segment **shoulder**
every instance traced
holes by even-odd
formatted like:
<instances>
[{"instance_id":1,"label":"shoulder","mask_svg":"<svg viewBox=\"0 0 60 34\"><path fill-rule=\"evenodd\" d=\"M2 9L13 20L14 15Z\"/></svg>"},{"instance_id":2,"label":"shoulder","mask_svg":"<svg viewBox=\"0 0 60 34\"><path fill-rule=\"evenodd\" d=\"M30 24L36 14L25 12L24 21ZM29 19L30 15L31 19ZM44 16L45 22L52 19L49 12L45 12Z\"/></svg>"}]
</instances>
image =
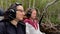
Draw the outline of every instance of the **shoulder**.
<instances>
[{"instance_id":1,"label":"shoulder","mask_svg":"<svg viewBox=\"0 0 60 34\"><path fill-rule=\"evenodd\" d=\"M6 27L5 26L3 21L0 21L0 31L4 31L2 30Z\"/></svg>"},{"instance_id":2,"label":"shoulder","mask_svg":"<svg viewBox=\"0 0 60 34\"><path fill-rule=\"evenodd\" d=\"M25 23L23 21L19 21L18 24L25 26Z\"/></svg>"},{"instance_id":3,"label":"shoulder","mask_svg":"<svg viewBox=\"0 0 60 34\"><path fill-rule=\"evenodd\" d=\"M0 27L3 27L4 26L4 22L2 21L0 21Z\"/></svg>"},{"instance_id":4,"label":"shoulder","mask_svg":"<svg viewBox=\"0 0 60 34\"><path fill-rule=\"evenodd\" d=\"M4 23L6 22L0 21L0 33L4 33L2 32L5 31L5 24Z\"/></svg>"},{"instance_id":5,"label":"shoulder","mask_svg":"<svg viewBox=\"0 0 60 34\"><path fill-rule=\"evenodd\" d=\"M3 20L0 21L0 26L6 27L5 26L6 22L9 22L7 21L3 19Z\"/></svg>"},{"instance_id":6,"label":"shoulder","mask_svg":"<svg viewBox=\"0 0 60 34\"><path fill-rule=\"evenodd\" d=\"M29 19L25 19L24 21L27 26L32 25L33 24L31 20Z\"/></svg>"},{"instance_id":7,"label":"shoulder","mask_svg":"<svg viewBox=\"0 0 60 34\"><path fill-rule=\"evenodd\" d=\"M24 22L25 23L30 22L30 20L29 19L25 19Z\"/></svg>"}]
</instances>

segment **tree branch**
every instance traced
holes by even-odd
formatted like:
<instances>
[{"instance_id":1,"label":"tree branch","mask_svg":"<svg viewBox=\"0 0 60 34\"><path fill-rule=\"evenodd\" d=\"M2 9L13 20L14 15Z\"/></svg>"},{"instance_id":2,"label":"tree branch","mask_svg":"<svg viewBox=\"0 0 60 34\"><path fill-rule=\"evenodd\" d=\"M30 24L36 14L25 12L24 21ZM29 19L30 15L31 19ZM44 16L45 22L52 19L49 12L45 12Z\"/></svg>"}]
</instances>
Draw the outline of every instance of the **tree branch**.
<instances>
[{"instance_id":1,"label":"tree branch","mask_svg":"<svg viewBox=\"0 0 60 34\"><path fill-rule=\"evenodd\" d=\"M39 22L40 22L41 25L41 22L45 13L46 13L48 7L54 4L58 1L60 0L55 0L47 4L45 8L44 7L43 12Z\"/></svg>"},{"instance_id":2,"label":"tree branch","mask_svg":"<svg viewBox=\"0 0 60 34\"><path fill-rule=\"evenodd\" d=\"M47 4L45 8L47 8L52 5L56 3L56 2L60 0L55 0Z\"/></svg>"}]
</instances>

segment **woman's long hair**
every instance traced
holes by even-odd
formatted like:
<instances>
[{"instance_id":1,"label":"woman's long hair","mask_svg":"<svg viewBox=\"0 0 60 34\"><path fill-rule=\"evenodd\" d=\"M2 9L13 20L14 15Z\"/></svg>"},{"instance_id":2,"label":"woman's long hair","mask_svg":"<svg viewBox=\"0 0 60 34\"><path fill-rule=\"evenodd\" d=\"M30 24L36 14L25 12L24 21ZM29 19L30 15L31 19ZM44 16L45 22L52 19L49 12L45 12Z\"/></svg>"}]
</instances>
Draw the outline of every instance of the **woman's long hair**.
<instances>
[{"instance_id":1,"label":"woman's long hair","mask_svg":"<svg viewBox=\"0 0 60 34\"><path fill-rule=\"evenodd\" d=\"M31 16L33 10L37 10L36 11L38 15L38 10L35 8L28 8L26 11L25 17L29 19ZM35 19L38 20L38 19L37 15Z\"/></svg>"}]
</instances>

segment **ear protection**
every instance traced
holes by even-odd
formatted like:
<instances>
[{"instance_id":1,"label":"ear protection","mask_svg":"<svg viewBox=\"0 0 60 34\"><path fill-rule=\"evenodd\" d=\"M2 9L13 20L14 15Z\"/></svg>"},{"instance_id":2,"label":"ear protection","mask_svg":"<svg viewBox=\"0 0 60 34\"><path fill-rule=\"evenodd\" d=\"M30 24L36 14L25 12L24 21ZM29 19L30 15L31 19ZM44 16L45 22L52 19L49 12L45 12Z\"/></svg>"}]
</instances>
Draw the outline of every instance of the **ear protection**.
<instances>
[{"instance_id":1,"label":"ear protection","mask_svg":"<svg viewBox=\"0 0 60 34\"><path fill-rule=\"evenodd\" d=\"M35 8L30 8L28 9L26 14L27 18L30 18L33 10L37 10L36 11L38 10Z\"/></svg>"},{"instance_id":2,"label":"ear protection","mask_svg":"<svg viewBox=\"0 0 60 34\"><path fill-rule=\"evenodd\" d=\"M12 5L9 7L11 8L6 11L7 17L10 21L16 18L16 9L17 11L16 7L19 5L23 5L22 4L16 3Z\"/></svg>"},{"instance_id":3,"label":"ear protection","mask_svg":"<svg viewBox=\"0 0 60 34\"><path fill-rule=\"evenodd\" d=\"M30 18L32 13L32 10L31 12L32 9L29 9L26 14L27 17Z\"/></svg>"},{"instance_id":4,"label":"ear protection","mask_svg":"<svg viewBox=\"0 0 60 34\"><path fill-rule=\"evenodd\" d=\"M16 11L12 9L10 9L8 13L8 17L11 19L15 19L16 17Z\"/></svg>"}]
</instances>

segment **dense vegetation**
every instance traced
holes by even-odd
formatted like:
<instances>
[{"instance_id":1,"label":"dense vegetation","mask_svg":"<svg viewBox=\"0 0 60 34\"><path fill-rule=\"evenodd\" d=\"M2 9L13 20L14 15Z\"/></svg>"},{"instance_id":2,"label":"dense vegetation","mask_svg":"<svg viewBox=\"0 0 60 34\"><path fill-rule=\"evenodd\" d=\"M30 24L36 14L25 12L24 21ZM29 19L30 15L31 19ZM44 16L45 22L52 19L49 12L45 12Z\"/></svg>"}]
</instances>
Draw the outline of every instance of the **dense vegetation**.
<instances>
[{"instance_id":1,"label":"dense vegetation","mask_svg":"<svg viewBox=\"0 0 60 34\"><path fill-rule=\"evenodd\" d=\"M5 10L13 3L18 2L23 4L25 10L28 8L37 8L39 10L39 14L38 17L40 18L41 15L45 6L50 2L55 1L53 0L0 0L0 7L4 9ZM45 18L49 18L47 19L50 20L51 23L60 24L60 0L59 1L49 7L48 8L46 14L45 12L45 16L46 16L43 20L42 22L46 22L46 19Z\"/></svg>"}]
</instances>

